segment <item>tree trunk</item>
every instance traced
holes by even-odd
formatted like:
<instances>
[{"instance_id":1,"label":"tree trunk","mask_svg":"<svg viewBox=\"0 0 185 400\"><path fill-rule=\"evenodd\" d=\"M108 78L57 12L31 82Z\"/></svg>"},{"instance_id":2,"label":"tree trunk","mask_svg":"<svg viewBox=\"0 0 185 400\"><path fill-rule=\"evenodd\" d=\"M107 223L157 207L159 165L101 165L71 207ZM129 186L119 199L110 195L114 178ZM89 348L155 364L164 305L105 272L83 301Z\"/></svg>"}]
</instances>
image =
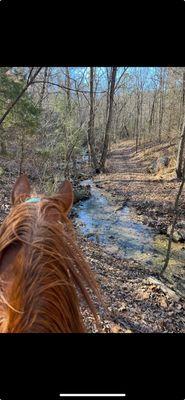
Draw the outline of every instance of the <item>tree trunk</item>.
<instances>
[{"instance_id":1,"label":"tree trunk","mask_svg":"<svg viewBox=\"0 0 185 400\"><path fill-rule=\"evenodd\" d=\"M107 75L107 79L108 85L107 89L106 104L105 122L106 124L107 122L108 115L109 109L109 105L110 91L111 77L111 73L109 72L109 68L106 68Z\"/></svg>"},{"instance_id":2,"label":"tree trunk","mask_svg":"<svg viewBox=\"0 0 185 400\"><path fill-rule=\"evenodd\" d=\"M124 125L125 130L127 138L128 137L130 136L129 133L128 129L126 125Z\"/></svg>"},{"instance_id":3,"label":"tree trunk","mask_svg":"<svg viewBox=\"0 0 185 400\"><path fill-rule=\"evenodd\" d=\"M185 141L185 118L184 116L184 120L182 128L181 135L178 148L177 162L176 165L176 173L177 179L182 179L182 169L183 157Z\"/></svg>"},{"instance_id":4,"label":"tree trunk","mask_svg":"<svg viewBox=\"0 0 185 400\"><path fill-rule=\"evenodd\" d=\"M136 107L137 111L136 120L136 154L138 150L139 136L139 126L140 110L140 105L139 92L137 95L137 102Z\"/></svg>"},{"instance_id":5,"label":"tree trunk","mask_svg":"<svg viewBox=\"0 0 185 400\"><path fill-rule=\"evenodd\" d=\"M151 133L151 129L154 122L154 117L155 103L156 99L157 91L154 92L153 102L152 104L150 117L149 122L149 137Z\"/></svg>"},{"instance_id":6,"label":"tree trunk","mask_svg":"<svg viewBox=\"0 0 185 400\"><path fill-rule=\"evenodd\" d=\"M94 68L92 67L90 67L90 111L88 127L88 141L90 152L90 159L93 167L97 173L99 172L99 168L95 150L95 146L94 129L94 120L95 116L94 111Z\"/></svg>"},{"instance_id":7,"label":"tree trunk","mask_svg":"<svg viewBox=\"0 0 185 400\"><path fill-rule=\"evenodd\" d=\"M66 89L67 101L67 109L70 114L71 111L71 97L70 93L71 83L70 76L69 67L66 67L66 83L67 91Z\"/></svg>"},{"instance_id":8,"label":"tree trunk","mask_svg":"<svg viewBox=\"0 0 185 400\"><path fill-rule=\"evenodd\" d=\"M160 80L159 91L160 95L159 104L159 136L159 144L161 141L161 137L162 125L164 109L164 95L163 91L164 87L164 69L162 66L160 69Z\"/></svg>"},{"instance_id":9,"label":"tree trunk","mask_svg":"<svg viewBox=\"0 0 185 400\"><path fill-rule=\"evenodd\" d=\"M179 123L179 127L180 131L182 129L183 117L185 113L185 71L183 71L182 82L182 101L180 103L180 114Z\"/></svg>"},{"instance_id":10,"label":"tree trunk","mask_svg":"<svg viewBox=\"0 0 185 400\"><path fill-rule=\"evenodd\" d=\"M69 144L68 131L66 125L64 128L65 146L65 166L64 175L66 179L69 179L70 175L70 171L69 166L72 153L69 148ZM67 115L68 113L70 116L71 110L71 98L70 87L71 83L70 78L70 74L69 67L66 67L66 82L65 84L67 89L66 92L67 108L66 106L67 111Z\"/></svg>"},{"instance_id":11,"label":"tree trunk","mask_svg":"<svg viewBox=\"0 0 185 400\"><path fill-rule=\"evenodd\" d=\"M20 141L20 158L19 171L19 175L21 175L23 171L24 155L24 145L25 135L23 131L22 130Z\"/></svg>"},{"instance_id":12,"label":"tree trunk","mask_svg":"<svg viewBox=\"0 0 185 400\"><path fill-rule=\"evenodd\" d=\"M7 150L5 138L5 132L2 125L0 127L0 139L1 137L0 141L1 149L1 153L2 155L6 155L7 154Z\"/></svg>"},{"instance_id":13,"label":"tree trunk","mask_svg":"<svg viewBox=\"0 0 185 400\"><path fill-rule=\"evenodd\" d=\"M110 94L109 99L109 105L107 122L106 127L104 140L104 144L101 158L100 163L100 168L103 172L105 169L105 162L107 157L109 142L110 133L112 124L113 110L113 106L114 96L116 77L117 67L112 67L111 74Z\"/></svg>"},{"instance_id":14,"label":"tree trunk","mask_svg":"<svg viewBox=\"0 0 185 400\"><path fill-rule=\"evenodd\" d=\"M138 137L138 143L140 146L143 128L143 90L140 94L140 105L139 103L140 109L140 122L139 126L140 134Z\"/></svg>"},{"instance_id":15,"label":"tree trunk","mask_svg":"<svg viewBox=\"0 0 185 400\"><path fill-rule=\"evenodd\" d=\"M42 104L44 97L46 86L47 77L48 73L48 67L46 67L44 71L44 78L42 87L40 97L40 99L39 104L41 108Z\"/></svg>"}]
</instances>

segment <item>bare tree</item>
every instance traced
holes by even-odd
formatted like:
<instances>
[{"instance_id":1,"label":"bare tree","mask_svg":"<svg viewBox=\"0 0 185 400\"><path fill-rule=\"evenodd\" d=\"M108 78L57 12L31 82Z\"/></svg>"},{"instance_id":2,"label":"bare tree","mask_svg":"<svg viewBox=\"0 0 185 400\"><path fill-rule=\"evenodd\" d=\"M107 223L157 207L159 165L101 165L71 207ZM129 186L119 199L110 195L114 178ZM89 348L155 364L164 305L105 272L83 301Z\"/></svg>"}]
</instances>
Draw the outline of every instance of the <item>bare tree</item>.
<instances>
[{"instance_id":1,"label":"bare tree","mask_svg":"<svg viewBox=\"0 0 185 400\"><path fill-rule=\"evenodd\" d=\"M40 95L39 105L41 106L43 101L46 88L46 84L48 76L48 67L45 67L44 71L44 75L42 87Z\"/></svg>"},{"instance_id":2,"label":"bare tree","mask_svg":"<svg viewBox=\"0 0 185 400\"><path fill-rule=\"evenodd\" d=\"M161 142L161 136L162 126L164 110L164 84L165 68L161 67L160 69L160 73L159 90L159 130L158 128L159 136L159 142Z\"/></svg>"},{"instance_id":3,"label":"bare tree","mask_svg":"<svg viewBox=\"0 0 185 400\"><path fill-rule=\"evenodd\" d=\"M179 121L179 130L181 130L183 122L183 118L185 113L185 70L183 67L182 78L182 91L180 104Z\"/></svg>"},{"instance_id":4,"label":"bare tree","mask_svg":"<svg viewBox=\"0 0 185 400\"><path fill-rule=\"evenodd\" d=\"M67 107L69 114L71 111L71 96L70 92L71 84L70 74L69 67L66 67L66 83L67 91L66 89L67 103Z\"/></svg>"},{"instance_id":5,"label":"bare tree","mask_svg":"<svg viewBox=\"0 0 185 400\"><path fill-rule=\"evenodd\" d=\"M149 135L151 135L151 131L154 120L154 116L155 106L157 95L157 90L155 89L152 102L151 110L149 120Z\"/></svg>"},{"instance_id":6,"label":"bare tree","mask_svg":"<svg viewBox=\"0 0 185 400\"><path fill-rule=\"evenodd\" d=\"M89 143L90 156L92 165L96 172L99 172L99 168L95 150L95 146L94 129L94 120L95 116L94 111L94 94L93 90L94 86L94 68L92 67L90 67L90 110L88 128L88 145Z\"/></svg>"},{"instance_id":7,"label":"bare tree","mask_svg":"<svg viewBox=\"0 0 185 400\"><path fill-rule=\"evenodd\" d=\"M110 89L109 100L108 115L105 132L104 142L102 154L100 162L100 168L103 172L105 169L105 162L107 157L109 142L110 133L112 125L113 109L114 95L115 91L116 75L117 71L117 67L112 67L111 72L111 78Z\"/></svg>"},{"instance_id":8,"label":"bare tree","mask_svg":"<svg viewBox=\"0 0 185 400\"><path fill-rule=\"evenodd\" d=\"M178 148L177 160L176 167L176 173L177 179L182 179L183 175L182 167L183 159L184 150L185 140L185 118L184 116L184 120L183 124L180 138Z\"/></svg>"}]
</instances>

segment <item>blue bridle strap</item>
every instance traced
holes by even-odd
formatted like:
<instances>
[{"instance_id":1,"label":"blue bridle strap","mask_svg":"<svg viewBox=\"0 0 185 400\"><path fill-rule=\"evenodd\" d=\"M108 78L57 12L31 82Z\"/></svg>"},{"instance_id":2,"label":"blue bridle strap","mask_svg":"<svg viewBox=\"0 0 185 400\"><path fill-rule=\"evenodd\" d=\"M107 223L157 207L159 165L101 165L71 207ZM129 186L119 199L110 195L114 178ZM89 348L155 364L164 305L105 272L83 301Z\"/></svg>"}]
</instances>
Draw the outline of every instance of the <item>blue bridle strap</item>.
<instances>
[{"instance_id":1,"label":"blue bridle strap","mask_svg":"<svg viewBox=\"0 0 185 400\"><path fill-rule=\"evenodd\" d=\"M42 199L37 197L34 197L30 198L24 202L35 203L42 201L40 200Z\"/></svg>"}]
</instances>

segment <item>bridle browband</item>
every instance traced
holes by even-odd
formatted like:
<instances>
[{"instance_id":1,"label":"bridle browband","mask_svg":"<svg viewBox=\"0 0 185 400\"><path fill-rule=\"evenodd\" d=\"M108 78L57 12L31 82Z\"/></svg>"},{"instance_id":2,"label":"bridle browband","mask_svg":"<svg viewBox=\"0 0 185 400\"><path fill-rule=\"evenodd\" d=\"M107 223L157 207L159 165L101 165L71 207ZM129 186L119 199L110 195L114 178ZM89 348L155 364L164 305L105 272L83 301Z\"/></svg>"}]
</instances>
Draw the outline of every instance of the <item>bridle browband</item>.
<instances>
[{"instance_id":1,"label":"bridle browband","mask_svg":"<svg viewBox=\"0 0 185 400\"><path fill-rule=\"evenodd\" d=\"M28 199L23 202L36 203L41 201L41 198L37 197L32 197Z\"/></svg>"}]
</instances>

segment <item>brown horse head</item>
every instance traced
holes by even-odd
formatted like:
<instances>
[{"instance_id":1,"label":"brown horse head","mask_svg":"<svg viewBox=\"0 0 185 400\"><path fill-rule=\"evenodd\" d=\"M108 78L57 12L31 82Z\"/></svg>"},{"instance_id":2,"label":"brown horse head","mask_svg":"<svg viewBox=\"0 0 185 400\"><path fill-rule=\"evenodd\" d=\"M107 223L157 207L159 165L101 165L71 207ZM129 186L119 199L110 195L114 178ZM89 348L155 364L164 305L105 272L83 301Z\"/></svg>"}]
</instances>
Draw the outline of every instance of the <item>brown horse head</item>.
<instances>
[{"instance_id":1,"label":"brown horse head","mask_svg":"<svg viewBox=\"0 0 185 400\"><path fill-rule=\"evenodd\" d=\"M73 204L73 190L70 181L65 181L58 192L53 196L49 197L42 195L31 194L31 189L29 181L26 175L22 175L16 181L11 195L12 205L11 211L2 224L0 231L0 277L1 303L0 328L1 332L86 332L81 313L80 304L85 301L97 320L96 311L91 296L93 292L98 295L97 285L94 276L79 247L76 242L74 230L67 216Z\"/></svg>"}]
</instances>

